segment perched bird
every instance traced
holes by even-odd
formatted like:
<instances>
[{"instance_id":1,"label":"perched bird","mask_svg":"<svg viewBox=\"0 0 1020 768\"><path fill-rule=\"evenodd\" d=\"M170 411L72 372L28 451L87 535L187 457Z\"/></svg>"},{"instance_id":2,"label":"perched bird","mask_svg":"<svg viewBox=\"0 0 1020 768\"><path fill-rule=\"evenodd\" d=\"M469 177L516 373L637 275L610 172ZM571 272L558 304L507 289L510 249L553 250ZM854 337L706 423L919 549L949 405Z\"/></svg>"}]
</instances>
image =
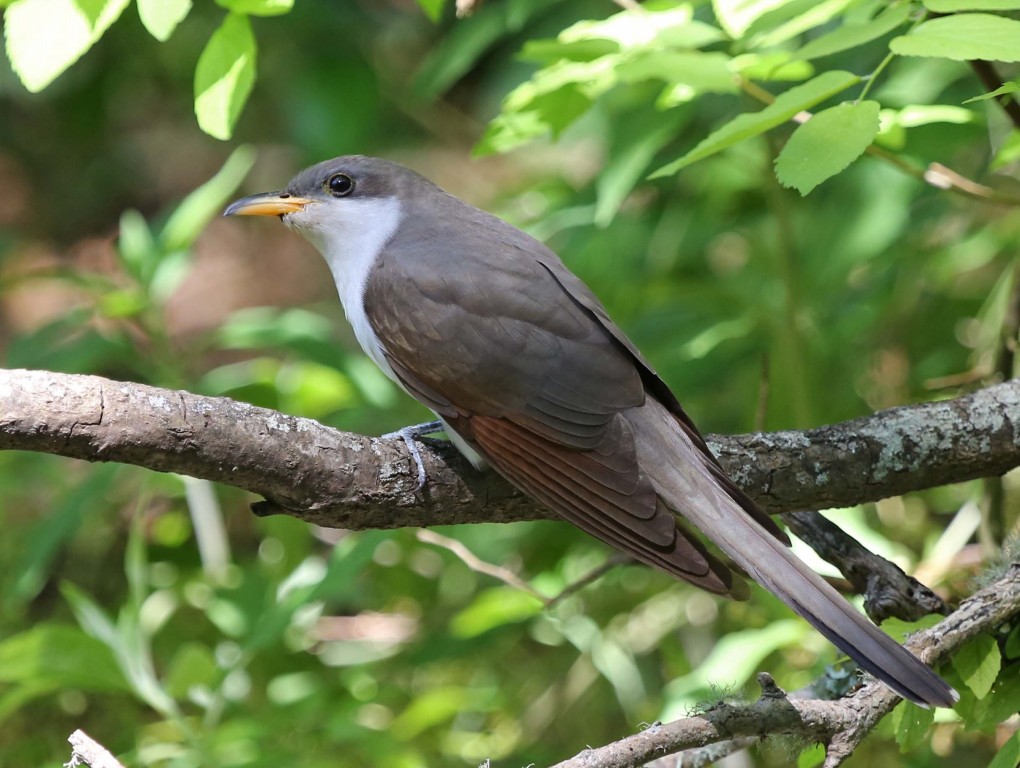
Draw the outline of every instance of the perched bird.
<instances>
[{"instance_id":1,"label":"perched bird","mask_svg":"<svg viewBox=\"0 0 1020 768\"><path fill-rule=\"evenodd\" d=\"M546 246L509 224L450 195L416 173L397 164L365 156L343 156L299 172L284 191L248 196L228 206L225 215L276 215L313 244L328 262L347 316L364 351L398 385L437 414L454 444L477 466L490 465L511 483L583 530L635 558L715 594L745 600L747 585L691 532L691 523L744 571L816 627L831 642L900 695L922 705L951 706L959 696L939 676L877 628L789 550L786 533L727 477L673 393L610 317L590 289Z\"/></svg>"}]
</instances>

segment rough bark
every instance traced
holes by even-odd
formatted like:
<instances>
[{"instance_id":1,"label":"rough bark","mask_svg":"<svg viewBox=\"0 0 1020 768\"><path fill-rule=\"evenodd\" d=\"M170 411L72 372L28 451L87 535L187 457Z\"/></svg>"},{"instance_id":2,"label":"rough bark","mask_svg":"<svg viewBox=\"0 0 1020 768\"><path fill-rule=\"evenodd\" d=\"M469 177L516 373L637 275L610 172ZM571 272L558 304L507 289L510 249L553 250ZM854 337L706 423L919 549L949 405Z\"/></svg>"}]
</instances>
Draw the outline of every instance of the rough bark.
<instances>
[{"instance_id":1,"label":"rough bark","mask_svg":"<svg viewBox=\"0 0 1020 768\"><path fill-rule=\"evenodd\" d=\"M416 476L403 441L371 438L338 431L316 422L229 400L88 376L4 369L0 373L0 448L39 451L94 461L114 461L203 478L243 488L268 499L255 507L258 513L284 512L323 526L358 529L535 519L552 516L492 473L474 472L448 444L432 441L423 453L429 480L422 493L415 493ZM732 477L770 513L844 506L944 484L1002 474L1020 464L1020 380L1012 380L956 399L891 409L867 417L811 430L710 437L708 442Z\"/></svg>"}]
</instances>

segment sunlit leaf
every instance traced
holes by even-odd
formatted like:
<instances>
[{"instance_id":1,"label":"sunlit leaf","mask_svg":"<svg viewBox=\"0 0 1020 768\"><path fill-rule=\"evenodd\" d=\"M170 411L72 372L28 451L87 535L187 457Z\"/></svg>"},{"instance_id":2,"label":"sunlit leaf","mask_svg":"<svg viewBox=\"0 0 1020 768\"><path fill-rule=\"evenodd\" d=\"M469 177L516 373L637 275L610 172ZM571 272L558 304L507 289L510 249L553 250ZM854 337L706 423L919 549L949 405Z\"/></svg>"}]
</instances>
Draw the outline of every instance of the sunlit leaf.
<instances>
[{"instance_id":1,"label":"sunlit leaf","mask_svg":"<svg viewBox=\"0 0 1020 768\"><path fill-rule=\"evenodd\" d=\"M153 37L160 41L167 41L177 26L188 14L192 6L192 0L137 0L137 8L140 19L145 27Z\"/></svg>"},{"instance_id":2,"label":"sunlit leaf","mask_svg":"<svg viewBox=\"0 0 1020 768\"><path fill-rule=\"evenodd\" d=\"M13 69L27 89L32 92L41 91L83 55L97 41L120 15L130 0L16 0L5 10L3 19L7 53Z\"/></svg>"},{"instance_id":3,"label":"sunlit leaf","mask_svg":"<svg viewBox=\"0 0 1020 768\"><path fill-rule=\"evenodd\" d=\"M772 10L782 6L790 0L713 0L712 4L716 17L730 36L739 39L755 20Z\"/></svg>"},{"instance_id":4,"label":"sunlit leaf","mask_svg":"<svg viewBox=\"0 0 1020 768\"><path fill-rule=\"evenodd\" d=\"M231 137L235 125L254 83L256 68L256 43L247 16L231 12L213 34L200 56L195 73L194 103L196 116L200 127L211 136L225 140Z\"/></svg>"},{"instance_id":5,"label":"sunlit leaf","mask_svg":"<svg viewBox=\"0 0 1020 768\"><path fill-rule=\"evenodd\" d=\"M459 637L473 637L505 624L516 623L533 616L541 611L542 605L534 596L510 587L495 587L479 594L473 603L462 610L452 619L450 627L452 633Z\"/></svg>"},{"instance_id":6,"label":"sunlit leaf","mask_svg":"<svg viewBox=\"0 0 1020 768\"><path fill-rule=\"evenodd\" d=\"M441 18L443 9L445 5L445 0L418 0L418 5L429 19L433 22L438 22Z\"/></svg>"},{"instance_id":7,"label":"sunlit leaf","mask_svg":"<svg viewBox=\"0 0 1020 768\"><path fill-rule=\"evenodd\" d=\"M890 50L897 54L907 56L938 57L961 61L981 59L1012 62L1020 60L1020 21L989 14L973 13L936 18L922 23L909 34L895 38L890 43Z\"/></svg>"},{"instance_id":8,"label":"sunlit leaf","mask_svg":"<svg viewBox=\"0 0 1020 768\"><path fill-rule=\"evenodd\" d=\"M777 176L784 186L794 187L804 196L819 184L842 171L861 155L872 142L879 129L879 104L873 100L850 104L843 104L821 111L795 130L774 162Z\"/></svg>"},{"instance_id":9,"label":"sunlit leaf","mask_svg":"<svg viewBox=\"0 0 1020 768\"><path fill-rule=\"evenodd\" d=\"M852 0L801 0L800 7L795 3L790 3L790 8L799 11L787 20L776 19L773 23L770 17L772 13L757 20L763 24L770 22L766 28L757 29L758 21L746 33L754 47L769 48L776 46L828 22L848 6Z\"/></svg>"},{"instance_id":10,"label":"sunlit leaf","mask_svg":"<svg viewBox=\"0 0 1020 768\"><path fill-rule=\"evenodd\" d=\"M845 24L834 30L810 41L793 54L797 59L812 59L827 56L864 45L887 34L908 20L911 10L907 3L890 7L871 21L859 24Z\"/></svg>"},{"instance_id":11,"label":"sunlit leaf","mask_svg":"<svg viewBox=\"0 0 1020 768\"><path fill-rule=\"evenodd\" d=\"M959 11L994 10L1015 10L1020 9L1020 0L923 0L924 6L929 10L936 13L953 13Z\"/></svg>"},{"instance_id":12,"label":"sunlit leaf","mask_svg":"<svg viewBox=\"0 0 1020 768\"><path fill-rule=\"evenodd\" d=\"M985 633L976 637L961 648L953 658L953 666L967 685L979 699L985 696L991 689L999 672L1001 664L1001 657L998 646L994 638Z\"/></svg>"},{"instance_id":13,"label":"sunlit leaf","mask_svg":"<svg viewBox=\"0 0 1020 768\"><path fill-rule=\"evenodd\" d=\"M287 13L293 8L294 0L216 0L217 4L236 14L240 14L260 16L275 16Z\"/></svg>"},{"instance_id":14,"label":"sunlit leaf","mask_svg":"<svg viewBox=\"0 0 1020 768\"><path fill-rule=\"evenodd\" d=\"M670 175L692 163L717 153L741 141L760 134L785 122L801 111L808 109L860 81L858 77L851 73L836 70L824 73L806 83L794 87L776 97L775 101L760 111L740 115L712 133L692 150L680 158L655 172L653 178Z\"/></svg>"}]
</instances>

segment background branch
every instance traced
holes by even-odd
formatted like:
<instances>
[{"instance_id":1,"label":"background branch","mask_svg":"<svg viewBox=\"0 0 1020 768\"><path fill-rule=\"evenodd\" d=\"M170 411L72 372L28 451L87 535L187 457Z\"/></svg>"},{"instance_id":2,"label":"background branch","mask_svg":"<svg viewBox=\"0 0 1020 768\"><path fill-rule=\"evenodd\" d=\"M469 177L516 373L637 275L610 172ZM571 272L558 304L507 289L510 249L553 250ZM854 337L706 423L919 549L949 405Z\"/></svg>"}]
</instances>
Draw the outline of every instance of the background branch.
<instances>
[{"instance_id":1,"label":"background branch","mask_svg":"<svg viewBox=\"0 0 1020 768\"><path fill-rule=\"evenodd\" d=\"M763 695L754 703L721 702L703 713L662 725L655 725L638 734L599 748L586 750L552 768L635 768L667 755L674 755L669 765L684 765L674 753L736 739L742 748L768 736L783 735L792 736L805 743L821 742L828 744L825 768L839 766L875 726L901 699L883 684L872 681L842 699L833 701L785 696L768 675L759 675ZM1001 579L966 599L956 611L934 627L917 632L908 639L906 646L930 665L947 659L967 641L1020 615L1020 565L1014 563Z\"/></svg>"},{"instance_id":2,"label":"background branch","mask_svg":"<svg viewBox=\"0 0 1020 768\"><path fill-rule=\"evenodd\" d=\"M0 373L0 448L37 451L94 461L114 461L203 478L249 490L269 500L254 506L260 515L283 512L323 526L356 529L525 520L552 516L492 473L477 473L447 444L431 440L423 455L430 480L421 494L414 493L416 477L402 441L363 437L326 427L316 422L233 401L89 376L3 369ZM735 481L771 513L844 506L944 484L1001 474L1020 464L1020 380L1012 380L956 399L891 409L867 417L811 430L709 437L709 443Z\"/></svg>"}]
</instances>

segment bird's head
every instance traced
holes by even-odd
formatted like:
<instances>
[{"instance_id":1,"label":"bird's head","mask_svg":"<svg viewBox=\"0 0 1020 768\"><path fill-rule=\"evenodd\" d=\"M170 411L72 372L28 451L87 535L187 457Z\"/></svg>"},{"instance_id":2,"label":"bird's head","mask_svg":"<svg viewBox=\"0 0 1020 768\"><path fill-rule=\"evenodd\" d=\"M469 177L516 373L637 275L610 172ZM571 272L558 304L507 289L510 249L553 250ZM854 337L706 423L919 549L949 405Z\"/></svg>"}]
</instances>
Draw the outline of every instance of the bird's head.
<instances>
[{"instance_id":1,"label":"bird's head","mask_svg":"<svg viewBox=\"0 0 1020 768\"><path fill-rule=\"evenodd\" d=\"M401 201L410 186L423 181L418 175L396 164L380 159L354 155L340 157L323 162L306 169L293 178L284 190L252 195L233 202L224 212L225 216L242 215L276 216L305 237L325 255L346 250L359 241L395 227L401 216Z\"/></svg>"}]
</instances>

